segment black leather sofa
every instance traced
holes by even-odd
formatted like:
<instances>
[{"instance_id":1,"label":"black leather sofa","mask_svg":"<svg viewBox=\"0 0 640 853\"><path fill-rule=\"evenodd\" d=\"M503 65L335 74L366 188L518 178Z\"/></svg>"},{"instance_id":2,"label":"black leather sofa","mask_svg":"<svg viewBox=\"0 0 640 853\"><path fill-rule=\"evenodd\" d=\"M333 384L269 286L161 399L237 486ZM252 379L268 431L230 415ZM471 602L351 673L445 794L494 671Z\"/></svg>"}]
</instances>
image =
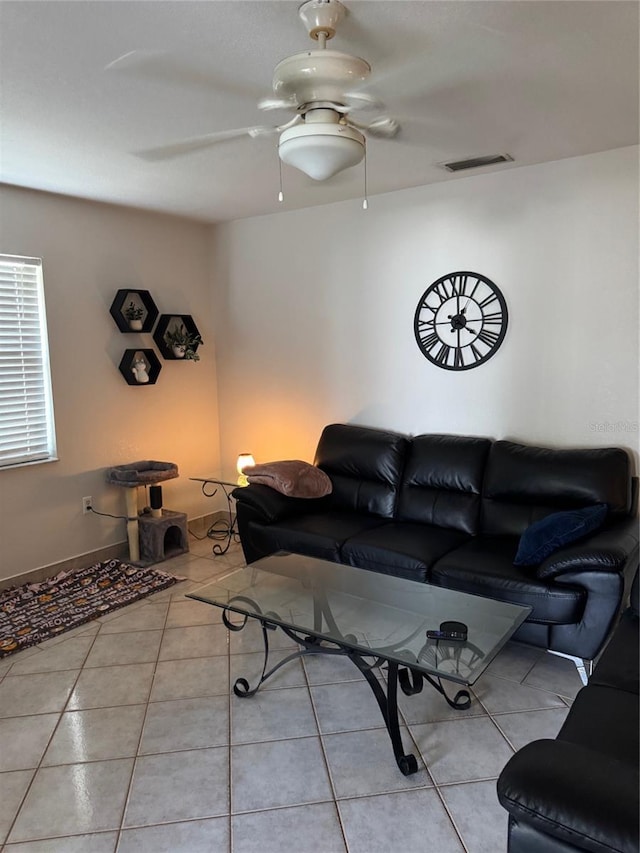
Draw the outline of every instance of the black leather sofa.
<instances>
[{"instance_id":1,"label":"black leather sofa","mask_svg":"<svg viewBox=\"0 0 640 853\"><path fill-rule=\"evenodd\" d=\"M509 853L566 853L577 850L595 853L637 853L640 848L639 827L640 804L639 799L639 625L638 580L637 575L632 589L630 606L623 614L586 687L579 692L564 724L555 740L540 740L529 743L513 756L502 771L497 784L499 800L509 814Z\"/></svg>"},{"instance_id":2,"label":"black leather sofa","mask_svg":"<svg viewBox=\"0 0 640 853\"><path fill-rule=\"evenodd\" d=\"M332 494L312 500L289 497L260 484L234 490L241 543L248 563L281 549L533 607L529 618L518 630L514 639L588 661L594 660L609 635L638 562L637 478L632 477L629 454L620 448L554 450L483 438L446 435L421 435L412 438L395 433L353 425L335 424L324 427L314 461L332 479ZM554 512L606 502L609 509L606 525L587 538L558 550L535 568L513 566L521 533L534 522Z\"/></svg>"}]
</instances>

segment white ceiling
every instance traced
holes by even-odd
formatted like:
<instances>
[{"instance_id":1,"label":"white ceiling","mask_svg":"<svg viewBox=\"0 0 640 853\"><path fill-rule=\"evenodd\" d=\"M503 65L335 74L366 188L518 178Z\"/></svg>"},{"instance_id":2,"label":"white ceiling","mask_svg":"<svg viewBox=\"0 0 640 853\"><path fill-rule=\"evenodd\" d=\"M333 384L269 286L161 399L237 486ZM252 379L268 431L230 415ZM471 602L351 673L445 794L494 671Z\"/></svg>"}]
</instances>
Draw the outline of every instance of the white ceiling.
<instances>
[{"instance_id":1,"label":"white ceiling","mask_svg":"<svg viewBox=\"0 0 640 853\"><path fill-rule=\"evenodd\" d=\"M241 0L109 2L17 2L2 0L0 7L0 176L6 183L181 215L212 222L362 197L363 166L357 166L322 184L284 166L285 203L278 204L277 137L233 139L177 159L147 163L132 152L215 131L281 121L289 117L282 111L263 113L256 108L257 99L270 92L273 66L284 57L314 47L297 15L297 0ZM395 140L370 139L368 147L368 195L455 178L436 165L447 160L507 152L516 159L504 169L630 145L638 143L638 3L613 0L530 0L508 2L485 0L344 0L349 13L329 47L364 57L373 67L373 78L390 114L400 118L403 130ZM143 51L137 71L105 71L109 63L132 50Z\"/></svg>"}]
</instances>

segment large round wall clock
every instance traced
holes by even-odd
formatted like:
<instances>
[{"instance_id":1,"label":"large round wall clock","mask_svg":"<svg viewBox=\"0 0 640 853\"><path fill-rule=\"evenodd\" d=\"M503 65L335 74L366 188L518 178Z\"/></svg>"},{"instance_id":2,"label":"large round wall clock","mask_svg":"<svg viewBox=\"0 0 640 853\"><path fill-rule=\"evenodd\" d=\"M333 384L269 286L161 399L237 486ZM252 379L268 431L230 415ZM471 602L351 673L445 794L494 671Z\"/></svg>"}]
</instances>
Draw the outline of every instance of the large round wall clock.
<instances>
[{"instance_id":1,"label":"large round wall clock","mask_svg":"<svg viewBox=\"0 0 640 853\"><path fill-rule=\"evenodd\" d=\"M508 326L508 314L506 302L501 292L493 282L481 274L470 272L453 272L440 278L428 287L420 299L415 313L414 328L417 343L424 356L439 367L450 370L467 370L481 365L494 355L502 344Z\"/></svg>"}]
</instances>

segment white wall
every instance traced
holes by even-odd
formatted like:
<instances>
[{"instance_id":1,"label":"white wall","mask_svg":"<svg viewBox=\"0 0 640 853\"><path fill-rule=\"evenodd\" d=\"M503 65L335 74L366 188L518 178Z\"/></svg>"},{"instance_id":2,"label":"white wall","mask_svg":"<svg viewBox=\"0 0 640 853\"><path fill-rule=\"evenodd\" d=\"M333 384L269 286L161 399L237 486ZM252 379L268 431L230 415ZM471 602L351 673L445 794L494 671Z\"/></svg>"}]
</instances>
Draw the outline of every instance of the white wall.
<instances>
[{"instance_id":1,"label":"white wall","mask_svg":"<svg viewBox=\"0 0 640 853\"><path fill-rule=\"evenodd\" d=\"M474 177L374 197L366 214L356 201L240 221L210 229L184 220L8 187L0 189L0 252L43 257L60 462L0 472L0 578L11 577L125 540L125 522L81 515L81 496L91 494L98 509L117 514L124 510L123 493L103 481L107 467L144 458L177 461L181 477L163 484L165 504L195 517L222 506L205 498L187 477L220 469L231 477L238 451L250 450L260 460L312 457L320 431L327 422L353 422L413 433L436 431L504 437L559 446L623 445L638 456L638 149L633 148ZM511 323L501 350L482 367L461 373L437 369L420 354L413 336L413 316L420 294L439 276L458 269L477 270L496 282L507 299ZM198 365L161 361L163 368L156 386L129 387L116 369L124 349L136 345L154 346L150 336L121 335L108 312L111 300L122 286L149 290L163 313L192 313L205 340Z\"/></svg>"},{"instance_id":2,"label":"white wall","mask_svg":"<svg viewBox=\"0 0 640 853\"><path fill-rule=\"evenodd\" d=\"M373 197L366 213L356 201L229 223L215 228L213 243L216 336L223 467L231 465L238 450L251 450L259 461L287 458L312 459L321 428L329 422L353 422L411 433L442 432L482 435L557 446L622 445L638 452L638 151L636 147L463 179ZM413 315L421 294L437 277L455 270L476 270L496 282L507 300L511 320L503 346L491 360L475 369L456 373L433 366L419 351L413 335Z\"/></svg>"},{"instance_id":3,"label":"white wall","mask_svg":"<svg viewBox=\"0 0 640 853\"><path fill-rule=\"evenodd\" d=\"M145 459L177 462L181 477L163 484L164 505L197 517L220 507L202 496L199 485L187 477L217 470L219 463L219 448L215 361L208 268L209 228L189 221L5 186L0 194L0 253L42 257L51 359L59 461L0 472L0 578L6 578L126 540L126 522L81 513L81 498L91 494L96 509L122 515L125 505L123 490L105 484L105 470L114 465ZM162 360L150 335L120 333L108 311L113 298L120 287L149 290L161 313L191 313L204 339L200 363ZM117 368L125 349L135 347L155 348L163 368L154 386L128 386Z\"/></svg>"}]
</instances>

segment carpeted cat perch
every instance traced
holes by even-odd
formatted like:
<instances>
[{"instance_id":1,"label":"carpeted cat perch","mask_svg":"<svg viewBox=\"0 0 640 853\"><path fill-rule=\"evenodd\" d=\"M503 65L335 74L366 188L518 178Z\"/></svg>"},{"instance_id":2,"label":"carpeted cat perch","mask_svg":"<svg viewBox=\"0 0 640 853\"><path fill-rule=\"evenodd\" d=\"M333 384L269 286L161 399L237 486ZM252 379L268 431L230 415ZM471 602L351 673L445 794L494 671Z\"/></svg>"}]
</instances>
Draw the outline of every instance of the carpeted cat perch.
<instances>
[{"instance_id":1,"label":"carpeted cat perch","mask_svg":"<svg viewBox=\"0 0 640 853\"><path fill-rule=\"evenodd\" d=\"M145 460L113 467L107 470L106 477L107 483L125 488L127 519L127 530L129 549L129 556L131 561L139 561L140 557L138 518L137 488L142 485L146 486L155 485L159 483L179 476L178 467L175 463Z\"/></svg>"}]
</instances>

